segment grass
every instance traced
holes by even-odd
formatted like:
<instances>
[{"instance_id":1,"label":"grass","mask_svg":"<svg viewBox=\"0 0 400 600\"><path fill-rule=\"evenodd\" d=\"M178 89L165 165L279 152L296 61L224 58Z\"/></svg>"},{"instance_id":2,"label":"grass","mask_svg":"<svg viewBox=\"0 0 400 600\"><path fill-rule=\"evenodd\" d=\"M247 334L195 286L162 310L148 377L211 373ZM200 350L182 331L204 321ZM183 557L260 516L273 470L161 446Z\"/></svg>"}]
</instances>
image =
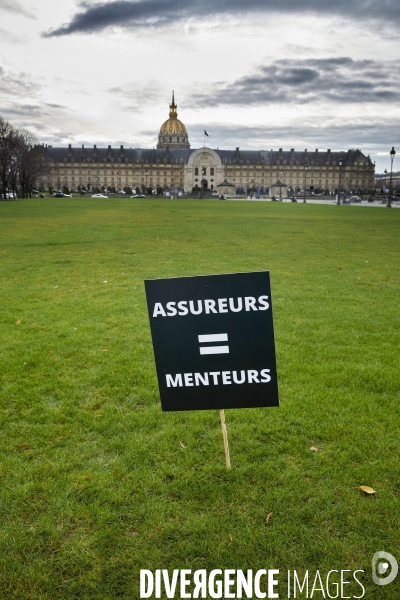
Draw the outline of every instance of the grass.
<instances>
[{"instance_id":1,"label":"grass","mask_svg":"<svg viewBox=\"0 0 400 600\"><path fill-rule=\"evenodd\" d=\"M0 597L8 600L139 599L139 569L280 569L279 597L286 597L286 570L320 572L324 578L330 569L365 569L360 576L367 600L398 598L400 578L388 586L374 586L371 576L371 556L380 549L399 556L399 365L400 211L367 208L265 203L73 198L0 202L1 311L0 316L0 457ZM281 408L226 411L232 470L226 471L218 412L161 413L143 285L145 278L261 270L271 271ZM368 498L356 488L361 485L373 486L377 495ZM346 594L360 596L360 586L348 585Z\"/></svg>"}]
</instances>

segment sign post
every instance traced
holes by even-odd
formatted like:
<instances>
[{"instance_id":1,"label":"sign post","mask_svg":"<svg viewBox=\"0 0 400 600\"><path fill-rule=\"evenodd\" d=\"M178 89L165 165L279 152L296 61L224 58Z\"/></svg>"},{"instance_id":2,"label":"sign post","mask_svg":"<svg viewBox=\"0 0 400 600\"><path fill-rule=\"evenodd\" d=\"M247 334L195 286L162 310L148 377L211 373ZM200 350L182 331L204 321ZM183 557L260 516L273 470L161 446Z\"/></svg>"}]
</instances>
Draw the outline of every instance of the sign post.
<instances>
[{"instance_id":1,"label":"sign post","mask_svg":"<svg viewBox=\"0 0 400 600\"><path fill-rule=\"evenodd\" d=\"M231 408L275 407L279 404L269 271L256 272L149 280L145 281L148 308L161 402L163 411L173 411L219 409L223 436L227 469L231 468L224 409Z\"/></svg>"},{"instance_id":2,"label":"sign post","mask_svg":"<svg viewBox=\"0 0 400 600\"><path fill-rule=\"evenodd\" d=\"M230 457L229 452L229 447L227 433L226 425L225 420L225 416L224 409L220 409L220 416L222 432L224 445L225 454L226 462L226 466L228 470L231 469Z\"/></svg>"}]
</instances>

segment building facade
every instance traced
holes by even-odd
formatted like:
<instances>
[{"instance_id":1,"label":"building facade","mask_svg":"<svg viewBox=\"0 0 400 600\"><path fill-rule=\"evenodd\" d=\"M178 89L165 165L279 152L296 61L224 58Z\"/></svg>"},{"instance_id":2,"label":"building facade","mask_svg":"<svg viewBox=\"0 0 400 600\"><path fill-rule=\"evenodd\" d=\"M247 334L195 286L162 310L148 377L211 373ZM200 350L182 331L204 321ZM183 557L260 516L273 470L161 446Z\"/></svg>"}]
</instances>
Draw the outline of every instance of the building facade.
<instances>
[{"instance_id":1,"label":"building facade","mask_svg":"<svg viewBox=\"0 0 400 600\"><path fill-rule=\"evenodd\" d=\"M186 128L177 117L177 107L173 96L168 120L160 127L157 149L97 147L46 147L47 155L51 166L48 174L40 183L44 187L76 189L80 186L89 189L114 187L118 189L139 187L190 192L194 189L216 191L229 188L234 195L256 188L264 195L272 195L280 188L299 190L314 188L334 193L337 189L357 191L374 188L374 165L369 156L365 156L360 150L349 150L345 152L319 151L282 150L257 151L241 150L239 146L234 150L220 150L206 147L191 149Z\"/></svg>"}]
</instances>

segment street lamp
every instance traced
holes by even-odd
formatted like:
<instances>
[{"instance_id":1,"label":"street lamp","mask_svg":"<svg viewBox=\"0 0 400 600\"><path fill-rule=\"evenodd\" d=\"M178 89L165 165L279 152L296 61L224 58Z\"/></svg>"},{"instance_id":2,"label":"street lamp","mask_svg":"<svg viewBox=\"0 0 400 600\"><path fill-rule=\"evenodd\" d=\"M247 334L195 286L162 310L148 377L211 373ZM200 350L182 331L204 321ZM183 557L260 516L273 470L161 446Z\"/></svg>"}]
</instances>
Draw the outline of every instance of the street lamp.
<instances>
[{"instance_id":1,"label":"street lamp","mask_svg":"<svg viewBox=\"0 0 400 600\"><path fill-rule=\"evenodd\" d=\"M341 170L343 162L342 160L339 160L338 165L339 163L339 183L338 196L337 205L339 205L341 204L340 200L341 188Z\"/></svg>"},{"instance_id":2,"label":"street lamp","mask_svg":"<svg viewBox=\"0 0 400 600\"><path fill-rule=\"evenodd\" d=\"M205 179L206 171L205 167L202 167L201 170L202 179L201 182L201 186L200 197L203 198L203 191L207 191L205 190L204 189L204 185L203 180Z\"/></svg>"},{"instance_id":3,"label":"street lamp","mask_svg":"<svg viewBox=\"0 0 400 600\"><path fill-rule=\"evenodd\" d=\"M282 201L282 195L281 197L282 191L282 167L280 167L279 170L280 176L279 174L280 191L280 201Z\"/></svg>"},{"instance_id":4,"label":"street lamp","mask_svg":"<svg viewBox=\"0 0 400 600\"><path fill-rule=\"evenodd\" d=\"M308 168L308 165L305 165L304 170L304 196L303 203L306 203L306 176Z\"/></svg>"},{"instance_id":5,"label":"street lamp","mask_svg":"<svg viewBox=\"0 0 400 600\"><path fill-rule=\"evenodd\" d=\"M147 192L147 180L148 172L146 169L145 174L145 180L146 194Z\"/></svg>"},{"instance_id":6,"label":"street lamp","mask_svg":"<svg viewBox=\"0 0 400 600\"><path fill-rule=\"evenodd\" d=\"M388 200L387 207L391 207L392 187L392 179L393 161L396 153L394 148L393 146L391 152L390 150L391 168L390 177L389 192L389 196Z\"/></svg>"}]
</instances>

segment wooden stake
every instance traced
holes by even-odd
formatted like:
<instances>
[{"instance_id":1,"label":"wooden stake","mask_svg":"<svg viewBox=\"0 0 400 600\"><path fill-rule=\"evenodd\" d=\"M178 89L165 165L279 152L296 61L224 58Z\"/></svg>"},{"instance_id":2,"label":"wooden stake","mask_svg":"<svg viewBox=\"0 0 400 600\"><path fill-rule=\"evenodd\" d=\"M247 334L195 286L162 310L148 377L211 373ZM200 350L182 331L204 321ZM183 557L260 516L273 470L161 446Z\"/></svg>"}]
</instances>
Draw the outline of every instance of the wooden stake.
<instances>
[{"instance_id":1,"label":"wooden stake","mask_svg":"<svg viewBox=\"0 0 400 600\"><path fill-rule=\"evenodd\" d=\"M228 440L225 419L224 409L220 409L220 416L222 432L223 437L225 454L226 460L226 466L228 470L231 469Z\"/></svg>"}]
</instances>

